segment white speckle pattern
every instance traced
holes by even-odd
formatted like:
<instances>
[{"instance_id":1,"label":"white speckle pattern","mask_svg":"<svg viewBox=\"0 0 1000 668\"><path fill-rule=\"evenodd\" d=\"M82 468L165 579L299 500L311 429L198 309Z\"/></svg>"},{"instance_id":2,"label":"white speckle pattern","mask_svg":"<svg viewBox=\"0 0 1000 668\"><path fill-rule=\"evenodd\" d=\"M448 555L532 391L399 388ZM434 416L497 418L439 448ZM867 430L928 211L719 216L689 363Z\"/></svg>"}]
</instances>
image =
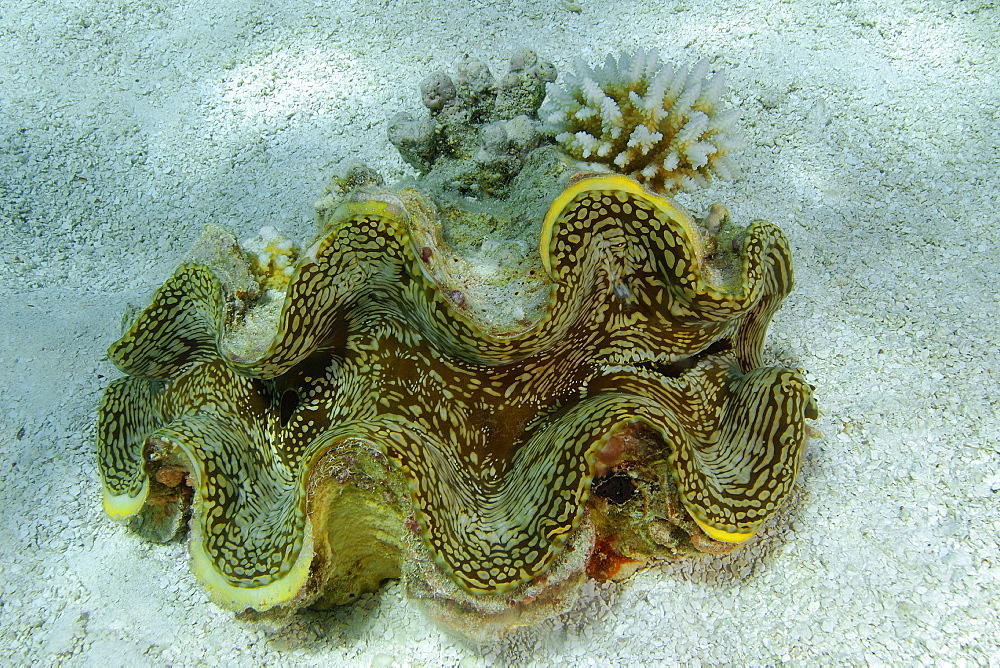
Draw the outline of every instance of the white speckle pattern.
<instances>
[{"instance_id":1,"label":"white speckle pattern","mask_svg":"<svg viewBox=\"0 0 1000 668\"><path fill-rule=\"evenodd\" d=\"M544 573L578 527L594 473L594 455L604 438L635 419L661 433L665 450L654 458L670 462L681 502L696 521L716 538L745 539L775 512L789 494L806 439L805 417L815 417L811 390L799 371L760 365L766 326L793 283L787 240L775 226L758 221L745 231L726 230L739 252L731 253L729 281L714 284L704 270L707 248L722 241L702 238L687 214L624 176L590 178L571 185L555 200L543 225L541 258L551 280L548 311L532 328L497 339L458 313L437 285L424 276L405 218L377 201L344 203L315 252L296 266L270 348L257 360L232 360L221 350L223 288L204 264L183 264L109 352L110 359L129 375L111 383L100 406L97 426L98 459L109 512L134 515L148 499L143 453L151 441L182 452L194 479L192 548L198 574L222 602L261 609L292 599L304 578L301 553L313 538L306 520L306 483L313 463L349 439L365 439L403 472L426 547L463 589L483 593L503 593ZM472 454L495 456L497 470L472 465ZM273 593L286 580L283 600ZM119 511L134 498L132 513Z\"/></svg>"}]
</instances>

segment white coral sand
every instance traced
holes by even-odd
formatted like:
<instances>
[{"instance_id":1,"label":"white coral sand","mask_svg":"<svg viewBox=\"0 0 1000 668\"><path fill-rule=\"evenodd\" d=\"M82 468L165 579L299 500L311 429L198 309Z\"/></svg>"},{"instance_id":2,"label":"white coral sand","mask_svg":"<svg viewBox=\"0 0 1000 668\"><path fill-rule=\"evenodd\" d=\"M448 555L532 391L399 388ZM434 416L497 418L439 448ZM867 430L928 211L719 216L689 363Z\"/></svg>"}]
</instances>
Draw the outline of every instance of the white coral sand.
<instances>
[{"instance_id":1,"label":"white coral sand","mask_svg":"<svg viewBox=\"0 0 1000 668\"><path fill-rule=\"evenodd\" d=\"M101 2L90 0L0 0L0 509L0 665L498 665L519 660L542 665L987 664L1000 662L1000 327L996 285L1000 270L1000 125L997 3L875 0L593 2L426 0L404 6L369 0L284 0L236 5L224 0ZM795 501L763 536L728 558L711 558L641 573L617 588L592 587L589 605L495 647L469 648L440 631L393 585L349 608L305 616L276 635L239 621L212 603L191 573L183 544L149 545L102 515L93 446L95 405L114 370L101 356L118 334L124 302L144 303L209 221L246 238L269 224L304 242L313 233L312 206L332 174L361 159L394 181L405 167L386 140L386 119L401 110L421 112L418 81L470 52L500 71L509 52L529 45L567 76L574 56L592 64L605 54L658 46L664 60L689 63L708 57L711 71L726 71L731 105L740 108L748 146L735 156L745 177L677 197L699 214L721 201L740 224L761 217L780 224L793 244L797 285L770 328L767 359L807 369L821 409ZM647 129L632 148L649 145L657 130Z\"/></svg>"}]
</instances>

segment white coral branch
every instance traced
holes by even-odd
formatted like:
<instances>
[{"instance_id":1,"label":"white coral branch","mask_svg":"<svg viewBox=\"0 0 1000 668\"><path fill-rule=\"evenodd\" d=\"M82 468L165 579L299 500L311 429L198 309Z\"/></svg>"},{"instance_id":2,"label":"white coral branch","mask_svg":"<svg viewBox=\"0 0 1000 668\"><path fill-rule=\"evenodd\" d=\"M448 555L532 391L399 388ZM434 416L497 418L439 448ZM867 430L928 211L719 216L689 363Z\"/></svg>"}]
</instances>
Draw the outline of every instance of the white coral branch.
<instances>
[{"instance_id":1,"label":"white coral branch","mask_svg":"<svg viewBox=\"0 0 1000 668\"><path fill-rule=\"evenodd\" d=\"M666 192L704 187L712 175L726 180L739 173L729 155L743 147L744 143L736 127L739 116L737 110L725 109L721 101L726 90L722 72L708 77L709 61L703 59L690 68L660 62L657 50L649 50L630 55L608 56L601 65L592 68L580 60L562 87L550 83L548 99L540 112L547 130L568 154L590 163L592 168L605 167L629 174L653 188Z\"/></svg>"}]
</instances>

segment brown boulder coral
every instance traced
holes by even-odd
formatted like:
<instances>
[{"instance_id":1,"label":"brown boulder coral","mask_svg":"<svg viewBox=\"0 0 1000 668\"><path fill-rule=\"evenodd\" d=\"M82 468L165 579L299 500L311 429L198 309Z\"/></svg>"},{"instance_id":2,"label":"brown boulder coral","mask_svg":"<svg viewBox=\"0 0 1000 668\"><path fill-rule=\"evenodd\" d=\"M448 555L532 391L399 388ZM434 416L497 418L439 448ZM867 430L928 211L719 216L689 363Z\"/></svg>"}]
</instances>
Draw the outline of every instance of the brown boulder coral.
<instances>
[{"instance_id":1,"label":"brown boulder coral","mask_svg":"<svg viewBox=\"0 0 1000 668\"><path fill-rule=\"evenodd\" d=\"M182 264L108 354L127 375L107 388L98 415L98 459L106 508L114 518L138 517L146 534L168 536L190 505L192 567L217 602L235 609L276 616L309 604L343 604L387 578L403 577L408 592L447 624L479 637L565 610L584 577L619 578L650 559L726 550L753 534L782 504L794 482L815 408L811 389L797 370L762 366L761 352L768 323L793 284L788 241L775 226L761 221L737 229L720 208L705 228L675 203L623 175L583 175L552 180L562 187L541 223L538 270L531 279L545 296L535 321L501 330L483 323L438 265L451 256L434 202L413 188L383 188L372 178L347 179L353 190L321 207L321 235L300 253L284 241L265 245L288 253L280 282L257 276L263 292L247 291L246 277L270 262L252 262L218 229L208 232L194 261Z\"/></svg>"}]
</instances>

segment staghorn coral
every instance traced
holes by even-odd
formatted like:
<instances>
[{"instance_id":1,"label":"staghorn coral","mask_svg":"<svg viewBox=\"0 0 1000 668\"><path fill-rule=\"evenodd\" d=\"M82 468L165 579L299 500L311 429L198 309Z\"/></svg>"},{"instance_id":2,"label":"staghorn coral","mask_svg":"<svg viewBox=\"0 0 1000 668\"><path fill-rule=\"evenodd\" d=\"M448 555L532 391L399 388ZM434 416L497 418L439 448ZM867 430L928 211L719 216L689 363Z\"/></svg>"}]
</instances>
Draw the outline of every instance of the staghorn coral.
<instances>
[{"instance_id":1,"label":"staghorn coral","mask_svg":"<svg viewBox=\"0 0 1000 668\"><path fill-rule=\"evenodd\" d=\"M545 124L542 128L555 138L564 151L596 168L630 175L654 190L666 194L705 187L713 174L727 180L737 175L737 167L727 156L744 145L735 127L739 112L723 107L720 101L725 89L722 73L707 79L708 61L702 60L690 68L660 63L656 49L631 56L623 54L617 60L609 54L603 66L591 68L581 61L577 62L575 75L570 75L563 85L549 84L547 99L539 113Z\"/></svg>"}]
</instances>

